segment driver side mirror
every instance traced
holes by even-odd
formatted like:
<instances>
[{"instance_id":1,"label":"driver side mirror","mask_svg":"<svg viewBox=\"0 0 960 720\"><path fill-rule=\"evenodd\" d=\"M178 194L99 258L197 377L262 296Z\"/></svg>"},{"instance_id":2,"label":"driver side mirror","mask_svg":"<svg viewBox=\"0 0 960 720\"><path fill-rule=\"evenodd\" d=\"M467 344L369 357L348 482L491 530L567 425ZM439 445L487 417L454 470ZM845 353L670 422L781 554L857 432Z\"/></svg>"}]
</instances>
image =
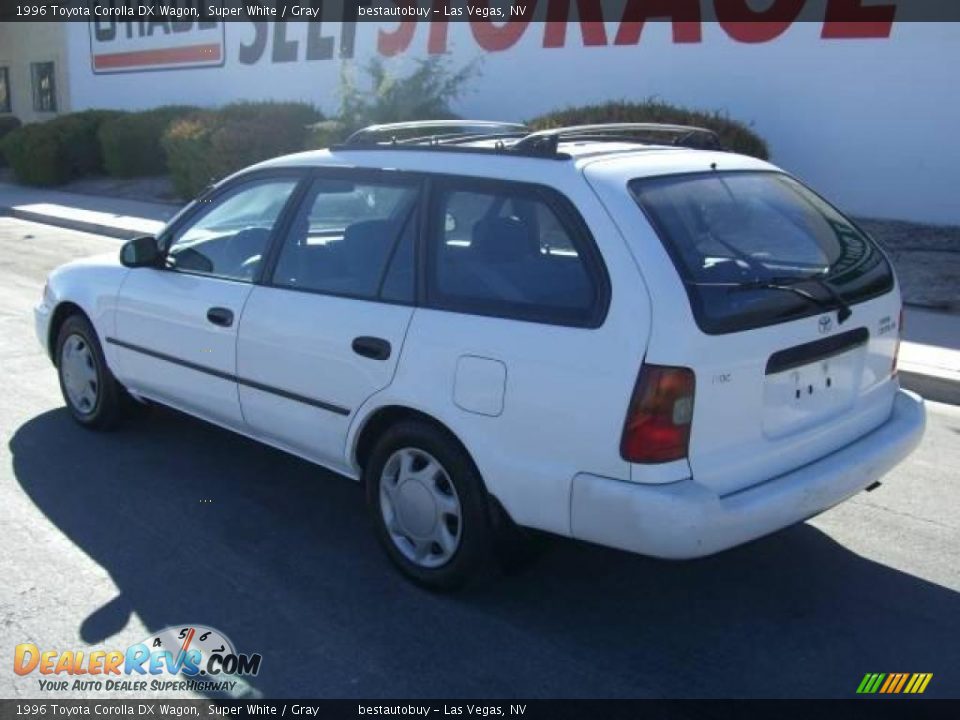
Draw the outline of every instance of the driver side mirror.
<instances>
[{"instance_id":1,"label":"driver side mirror","mask_svg":"<svg viewBox=\"0 0 960 720\"><path fill-rule=\"evenodd\" d=\"M158 267L162 256L157 239L152 236L141 236L128 241L122 247L120 253L120 263L128 268L149 267Z\"/></svg>"}]
</instances>

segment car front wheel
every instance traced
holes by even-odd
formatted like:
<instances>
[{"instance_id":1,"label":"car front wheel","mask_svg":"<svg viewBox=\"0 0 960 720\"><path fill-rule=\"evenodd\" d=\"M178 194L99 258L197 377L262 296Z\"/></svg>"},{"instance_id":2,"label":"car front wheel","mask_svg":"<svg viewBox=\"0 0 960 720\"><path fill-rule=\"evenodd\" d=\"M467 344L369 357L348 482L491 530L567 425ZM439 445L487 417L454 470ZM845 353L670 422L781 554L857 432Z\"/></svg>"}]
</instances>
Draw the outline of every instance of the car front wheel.
<instances>
[{"instance_id":1,"label":"car front wheel","mask_svg":"<svg viewBox=\"0 0 960 720\"><path fill-rule=\"evenodd\" d=\"M59 331L56 349L57 367L61 391L67 406L75 420L86 427L98 429L108 429L116 425L122 414L124 399L124 390L113 376L106 364L100 343L92 326L84 316L73 315L65 321Z\"/></svg>"}]
</instances>

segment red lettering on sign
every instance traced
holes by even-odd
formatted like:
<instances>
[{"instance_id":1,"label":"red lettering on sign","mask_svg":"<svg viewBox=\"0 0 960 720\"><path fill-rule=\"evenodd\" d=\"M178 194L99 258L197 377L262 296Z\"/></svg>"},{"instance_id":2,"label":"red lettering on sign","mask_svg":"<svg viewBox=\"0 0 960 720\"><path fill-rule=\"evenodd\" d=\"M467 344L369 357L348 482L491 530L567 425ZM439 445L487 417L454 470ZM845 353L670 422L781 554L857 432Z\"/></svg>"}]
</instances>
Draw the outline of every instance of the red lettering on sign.
<instances>
[{"instance_id":1,"label":"red lettering on sign","mask_svg":"<svg viewBox=\"0 0 960 720\"><path fill-rule=\"evenodd\" d=\"M715 8L719 23L731 38L741 43L762 43L771 41L782 34L796 19L805 4L805 0L776 0L767 10L757 12L751 9L745 0L715 0Z\"/></svg>"},{"instance_id":2,"label":"red lettering on sign","mask_svg":"<svg viewBox=\"0 0 960 720\"><path fill-rule=\"evenodd\" d=\"M637 44L646 21L651 18L672 17L673 41L677 43L700 43L702 38L701 31L699 0L628 0L614 41L615 45L628 45ZM677 17L689 18L689 21L677 21Z\"/></svg>"},{"instance_id":3,"label":"red lettering on sign","mask_svg":"<svg viewBox=\"0 0 960 720\"><path fill-rule=\"evenodd\" d=\"M890 38L897 8L893 5L879 5L868 7L862 7L862 0L828 0L822 35L826 39L869 38Z\"/></svg>"},{"instance_id":4,"label":"red lettering on sign","mask_svg":"<svg viewBox=\"0 0 960 720\"><path fill-rule=\"evenodd\" d=\"M489 52L503 51L515 45L528 27L531 19L512 19L504 22L485 19L470 19L470 27L477 44L483 49ZM478 9L489 8L488 0L473 0L472 5Z\"/></svg>"},{"instance_id":5,"label":"red lettering on sign","mask_svg":"<svg viewBox=\"0 0 960 720\"><path fill-rule=\"evenodd\" d=\"M607 46L607 37L603 22L584 19L602 17L601 0L576 0L581 31L584 46ZM543 46L547 48L564 47L566 42L566 34L571 0L549 0Z\"/></svg>"},{"instance_id":6,"label":"red lettering on sign","mask_svg":"<svg viewBox=\"0 0 960 720\"><path fill-rule=\"evenodd\" d=\"M443 54L447 52L448 25L447 21L430 22L427 50L429 54ZM436 13L442 16L446 14L449 4L448 0L434 0L432 10Z\"/></svg>"},{"instance_id":7,"label":"red lettering on sign","mask_svg":"<svg viewBox=\"0 0 960 720\"><path fill-rule=\"evenodd\" d=\"M416 21L400 21L393 31L378 30L377 47L379 53L387 57L391 57L402 53L408 49L412 40L416 26ZM416 8L416 2L412 0L405 1L393 0L398 7L404 5L411 8Z\"/></svg>"}]
</instances>

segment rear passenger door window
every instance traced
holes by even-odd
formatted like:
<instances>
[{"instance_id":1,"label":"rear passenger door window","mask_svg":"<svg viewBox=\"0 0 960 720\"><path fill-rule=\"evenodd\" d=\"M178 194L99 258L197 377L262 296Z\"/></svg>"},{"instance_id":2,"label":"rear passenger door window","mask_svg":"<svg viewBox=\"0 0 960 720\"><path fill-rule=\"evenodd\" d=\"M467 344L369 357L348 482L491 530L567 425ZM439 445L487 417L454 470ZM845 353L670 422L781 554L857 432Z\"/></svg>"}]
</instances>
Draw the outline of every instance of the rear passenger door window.
<instances>
[{"instance_id":1,"label":"rear passenger door window","mask_svg":"<svg viewBox=\"0 0 960 720\"><path fill-rule=\"evenodd\" d=\"M449 182L438 182L431 201L427 261L427 299L430 306L456 311L564 325L593 326L599 323L601 267L583 222L564 198L544 188L524 184L466 180Z\"/></svg>"},{"instance_id":2,"label":"rear passenger door window","mask_svg":"<svg viewBox=\"0 0 960 720\"><path fill-rule=\"evenodd\" d=\"M357 181L338 179L317 179L310 189L282 245L272 279L274 286L365 299L412 303L414 298L414 273L415 209L419 186L414 182Z\"/></svg>"}]
</instances>

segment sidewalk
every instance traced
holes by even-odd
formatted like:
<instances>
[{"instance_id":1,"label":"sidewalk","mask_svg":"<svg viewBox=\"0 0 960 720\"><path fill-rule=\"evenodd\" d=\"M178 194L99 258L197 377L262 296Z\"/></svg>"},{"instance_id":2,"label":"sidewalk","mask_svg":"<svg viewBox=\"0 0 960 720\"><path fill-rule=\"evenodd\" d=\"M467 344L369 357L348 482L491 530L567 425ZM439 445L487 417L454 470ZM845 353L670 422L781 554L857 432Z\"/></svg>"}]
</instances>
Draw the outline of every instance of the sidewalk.
<instances>
[{"instance_id":1,"label":"sidewalk","mask_svg":"<svg viewBox=\"0 0 960 720\"><path fill-rule=\"evenodd\" d=\"M907 306L904 313L904 339L901 346L898 364L902 385L919 393L928 399L960 405L960 315Z\"/></svg>"},{"instance_id":2,"label":"sidewalk","mask_svg":"<svg viewBox=\"0 0 960 720\"><path fill-rule=\"evenodd\" d=\"M25 220L34 221L80 231L124 239L157 233L179 209L173 205L63 192L49 189L29 188L7 183L0 183L0 213Z\"/></svg>"},{"instance_id":3,"label":"sidewalk","mask_svg":"<svg viewBox=\"0 0 960 720\"><path fill-rule=\"evenodd\" d=\"M24 187L0 182L0 213L23 219L96 234L125 239L147 234L156 234L179 209L173 205ZM900 350L899 365L902 385L930 399L960 405L960 314L936 311L908 305L905 312L905 337Z\"/></svg>"}]
</instances>

